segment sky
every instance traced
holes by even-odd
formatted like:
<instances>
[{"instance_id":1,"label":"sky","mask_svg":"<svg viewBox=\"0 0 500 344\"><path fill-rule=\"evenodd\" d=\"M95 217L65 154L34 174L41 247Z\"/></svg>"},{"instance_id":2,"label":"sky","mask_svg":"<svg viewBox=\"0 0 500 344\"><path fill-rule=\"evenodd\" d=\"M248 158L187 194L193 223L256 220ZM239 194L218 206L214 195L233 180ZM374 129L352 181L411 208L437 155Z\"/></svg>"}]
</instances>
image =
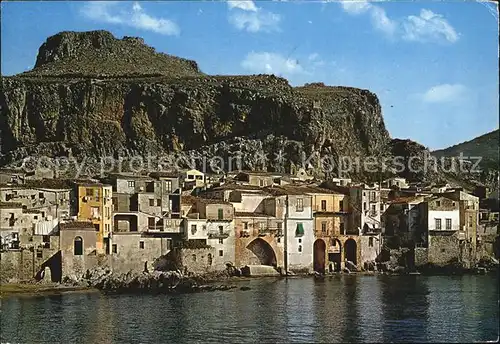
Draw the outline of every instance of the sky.
<instances>
[{"instance_id":1,"label":"sky","mask_svg":"<svg viewBox=\"0 0 500 344\"><path fill-rule=\"evenodd\" d=\"M447 147L499 128L498 31L498 8L492 3L472 1L415 1L411 2L395 1L376 2L358 1L231 1L83 2L77 1L1 2L1 75L13 75L33 68L39 48L46 38L61 31L85 31L103 29L110 31L117 37L139 36L158 51L196 60L201 70L208 74L273 74L287 78L293 86L314 82L363 88L376 93L381 102L384 120L391 137L414 140L433 150Z\"/></svg>"}]
</instances>

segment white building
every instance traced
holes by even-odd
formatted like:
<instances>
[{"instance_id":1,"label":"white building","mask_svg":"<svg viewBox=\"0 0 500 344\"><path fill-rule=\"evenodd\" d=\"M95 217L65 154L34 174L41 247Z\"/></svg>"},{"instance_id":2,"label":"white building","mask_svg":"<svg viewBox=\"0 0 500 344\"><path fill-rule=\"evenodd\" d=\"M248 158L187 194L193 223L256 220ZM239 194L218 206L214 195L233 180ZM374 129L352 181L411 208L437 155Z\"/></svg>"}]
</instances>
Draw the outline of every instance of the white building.
<instances>
[{"instance_id":1,"label":"white building","mask_svg":"<svg viewBox=\"0 0 500 344\"><path fill-rule=\"evenodd\" d=\"M285 255L285 270L293 272L309 272L313 271L313 248L315 239L314 230L314 220L312 206L312 195L308 195L297 187L275 187L267 189L277 197L276 205L277 205L277 217L283 219L285 224L285 243L284 247Z\"/></svg>"},{"instance_id":2,"label":"white building","mask_svg":"<svg viewBox=\"0 0 500 344\"><path fill-rule=\"evenodd\" d=\"M428 232L437 231L460 231L460 219L459 202L443 196L437 196L428 200L427 222Z\"/></svg>"}]
</instances>

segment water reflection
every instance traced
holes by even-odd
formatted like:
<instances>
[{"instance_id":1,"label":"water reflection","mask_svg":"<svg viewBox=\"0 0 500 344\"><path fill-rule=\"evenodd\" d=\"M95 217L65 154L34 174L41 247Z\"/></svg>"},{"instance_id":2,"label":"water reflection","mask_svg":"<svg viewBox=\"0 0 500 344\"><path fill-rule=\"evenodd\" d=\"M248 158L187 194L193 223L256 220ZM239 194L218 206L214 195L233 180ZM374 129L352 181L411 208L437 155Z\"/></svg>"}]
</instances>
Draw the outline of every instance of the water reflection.
<instances>
[{"instance_id":1,"label":"water reflection","mask_svg":"<svg viewBox=\"0 0 500 344\"><path fill-rule=\"evenodd\" d=\"M1 326L1 342L32 342L147 343L218 343L222 342L263 343L315 342L319 343L364 342L467 342L496 339L498 334L498 280L490 276L438 277L408 276L334 276L322 280L308 279L258 279L240 282L251 287L248 291L235 290L231 291L182 295L109 296L97 294L72 294L34 298L11 298L2 300Z\"/></svg>"}]
</instances>

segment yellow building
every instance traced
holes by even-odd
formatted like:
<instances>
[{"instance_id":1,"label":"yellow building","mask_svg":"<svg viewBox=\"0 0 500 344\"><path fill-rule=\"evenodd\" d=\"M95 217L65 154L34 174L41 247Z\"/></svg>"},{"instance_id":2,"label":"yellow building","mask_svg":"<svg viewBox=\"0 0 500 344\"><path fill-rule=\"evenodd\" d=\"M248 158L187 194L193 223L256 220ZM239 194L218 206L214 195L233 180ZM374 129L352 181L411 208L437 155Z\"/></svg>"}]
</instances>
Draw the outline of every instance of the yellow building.
<instances>
[{"instance_id":1,"label":"yellow building","mask_svg":"<svg viewBox=\"0 0 500 344\"><path fill-rule=\"evenodd\" d=\"M77 217L79 221L88 221L92 222L96 230L97 240L97 253L109 253L109 248L110 244L109 240L112 229L112 186L98 183L77 184L78 192L78 213Z\"/></svg>"},{"instance_id":2,"label":"yellow building","mask_svg":"<svg viewBox=\"0 0 500 344\"><path fill-rule=\"evenodd\" d=\"M312 196L312 206L314 217L315 236L316 240L314 244L314 270L320 272L325 272L326 269L331 270L338 270L343 266L344 258L354 262L359 258L359 246L357 243L357 236L348 236L348 219L349 199L346 195L327 189L316 187L308 186L305 191Z\"/></svg>"}]
</instances>

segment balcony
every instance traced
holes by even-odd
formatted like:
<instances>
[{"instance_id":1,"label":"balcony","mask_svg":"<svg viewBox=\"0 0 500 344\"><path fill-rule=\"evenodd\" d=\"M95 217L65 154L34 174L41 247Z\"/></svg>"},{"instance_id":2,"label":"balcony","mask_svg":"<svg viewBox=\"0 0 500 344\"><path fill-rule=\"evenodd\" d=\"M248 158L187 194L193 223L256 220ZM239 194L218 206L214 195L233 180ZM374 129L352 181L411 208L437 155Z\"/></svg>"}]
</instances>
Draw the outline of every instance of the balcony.
<instances>
[{"instance_id":1,"label":"balcony","mask_svg":"<svg viewBox=\"0 0 500 344\"><path fill-rule=\"evenodd\" d=\"M228 238L229 236L229 230L225 230L221 231L217 230L209 230L207 234L209 239L221 239Z\"/></svg>"}]
</instances>

